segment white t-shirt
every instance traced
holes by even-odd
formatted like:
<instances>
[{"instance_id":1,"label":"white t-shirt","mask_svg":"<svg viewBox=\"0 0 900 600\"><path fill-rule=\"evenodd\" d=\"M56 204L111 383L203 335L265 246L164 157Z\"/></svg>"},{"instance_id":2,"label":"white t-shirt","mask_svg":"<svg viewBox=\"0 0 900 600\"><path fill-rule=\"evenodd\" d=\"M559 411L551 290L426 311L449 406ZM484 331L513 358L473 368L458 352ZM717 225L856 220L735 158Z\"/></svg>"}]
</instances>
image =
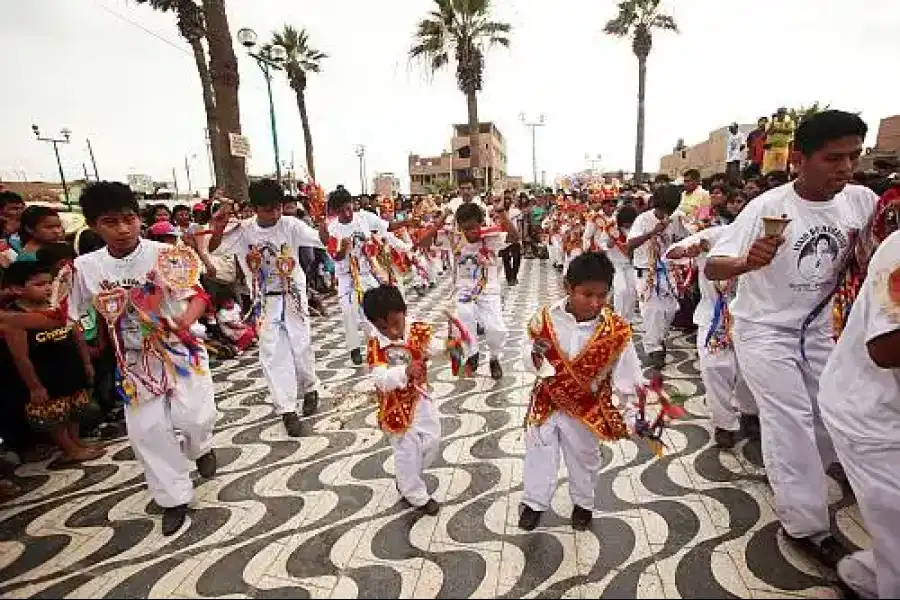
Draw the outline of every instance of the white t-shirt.
<instances>
[{"instance_id":1,"label":"white t-shirt","mask_svg":"<svg viewBox=\"0 0 900 600\"><path fill-rule=\"evenodd\" d=\"M459 208L464 202L461 197L456 197L449 202L447 208L450 212L446 222L455 225L456 213ZM491 225L490 210L480 197L473 197L470 203L478 205L484 213L485 217L485 225L487 226Z\"/></svg>"},{"instance_id":2,"label":"white t-shirt","mask_svg":"<svg viewBox=\"0 0 900 600\"><path fill-rule=\"evenodd\" d=\"M715 282L709 280L703 272L708 258L705 253L695 259L696 266L699 271L698 283L701 294L701 298L693 315L693 322L700 327L706 327L711 323L714 313L714 308L719 295ZM693 246L705 239L712 248L725 233L725 229L729 226L720 226L718 227L711 227L700 231L674 244L672 248L685 248ZM697 335L705 335L707 331L701 330Z\"/></svg>"},{"instance_id":3,"label":"white t-shirt","mask_svg":"<svg viewBox=\"0 0 900 600\"><path fill-rule=\"evenodd\" d=\"M514 227L521 235L522 231L522 220L523 218L521 210L514 206L511 206L507 212L508 218L512 222ZM506 244L506 248L512 245L512 242Z\"/></svg>"},{"instance_id":4,"label":"white t-shirt","mask_svg":"<svg viewBox=\"0 0 900 600\"><path fill-rule=\"evenodd\" d=\"M784 235L785 240L771 263L767 267L739 276L736 299L731 306L731 314L736 319L800 331L805 318L835 289L849 244L848 236L851 230L863 231L871 217L878 197L864 186L850 185L828 202L812 202L801 198L794 190L792 182L762 194L749 203L710 252L709 256L743 257L756 238L762 237L763 227L762 217L787 215L790 220ZM816 325L820 326L829 323L831 311L826 308L819 314Z\"/></svg>"},{"instance_id":5,"label":"white t-shirt","mask_svg":"<svg viewBox=\"0 0 900 600\"><path fill-rule=\"evenodd\" d=\"M468 298L478 286L481 275L480 262L485 262L486 283L480 294L485 295L499 295L501 291L499 274L501 261L497 253L506 246L506 232L491 235L478 242L468 242L463 238L457 242L458 248L455 255L456 265L456 289L458 298Z\"/></svg>"},{"instance_id":6,"label":"white t-shirt","mask_svg":"<svg viewBox=\"0 0 900 600\"><path fill-rule=\"evenodd\" d=\"M726 162L742 161L743 152L741 148L744 143L744 137L740 132L736 134L728 134L726 145Z\"/></svg>"},{"instance_id":7,"label":"white t-shirt","mask_svg":"<svg viewBox=\"0 0 900 600\"><path fill-rule=\"evenodd\" d=\"M116 258L110 255L106 247L75 258L75 275L68 299L68 319L78 323L101 291L120 287L126 290L144 285L148 280L148 276L155 271L158 253L169 245L141 238L136 248L128 257ZM119 322L118 332L125 352L125 360L129 370L135 373L146 373L141 356L143 338L139 319L133 307L129 303ZM180 317L187 308L188 302L197 293L194 289L182 290L170 290L162 310L164 316ZM165 367L160 360L150 357L148 364L151 378L158 381L162 380ZM171 333L165 340L175 351L184 353L184 345ZM138 400L154 397L137 379L135 383L139 396Z\"/></svg>"},{"instance_id":8,"label":"white t-shirt","mask_svg":"<svg viewBox=\"0 0 900 600\"><path fill-rule=\"evenodd\" d=\"M900 330L900 306L890 301L888 294L888 276L900 268L900 232L895 232L883 242L873 256L868 268L868 275L853 306L845 328L821 375L818 402L823 418L833 432L837 431L858 443L900 444L900 369L882 369L872 361L868 352L867 343L883 335Z\"/></svg>"},{"instance_id":9,"label":"white t-shirt","mask_svg":"<svg viewBox=\"0 0 900 600\"><path fill-rule=\"evenodd\" d=\"M658 236L660 240L660 256L662 257L670 246L675 242L690 235L684 224L684 214L677 210L670 218L670 223ZM660 221L656 216L654 210L650 209L638 215L628 234L628 240L633 239L646 234L653 230ZM649 246L652 240L647 240L644 244L634 249L633 256L634 266L639 269L651 269L649 253Z\"/></svg>"},{"instance_id":10,"label":"white t-shirt","mask_svg":"<svg viewBox=\"0 0 900 600\"><path fill-rule=\"evenodd\" d=\"M389 223L373 213L365 211L356 211L350 223L342 223L337 219L330 220L328 224L329 236L339 240L350 239L350 249L347 256L340 260L335 262L335 272L338 277L350 277L350 255L356 258L359 268L359 275L367 275L371 270L368 258L364 256L363 249L366 242L376 233L387 237Z\"/></svg>"},{"instance_id":11,"label":"white t-shirt","mask_svg":"<svg viewBox=\"0 0 900 600\"><path fill-rule=\"evenodd\" d=\"M272 227L260 227L255 216L241 222L238 226L224 234L221 245L217 249L218 254L235 254L247 282L251 282L255 279L247 263L247 257L251 249L258 249L262 256L261 267L264 279L265 293L284 293L282 282L276 267L276 260L283 250L294 259L295 263L292 275L292 282L300 292L306 294L306 276L300 264L298 248L304 246L323 248L318 232L301 220L290 217L281 217Z\"/></svg>"}]
</instances>

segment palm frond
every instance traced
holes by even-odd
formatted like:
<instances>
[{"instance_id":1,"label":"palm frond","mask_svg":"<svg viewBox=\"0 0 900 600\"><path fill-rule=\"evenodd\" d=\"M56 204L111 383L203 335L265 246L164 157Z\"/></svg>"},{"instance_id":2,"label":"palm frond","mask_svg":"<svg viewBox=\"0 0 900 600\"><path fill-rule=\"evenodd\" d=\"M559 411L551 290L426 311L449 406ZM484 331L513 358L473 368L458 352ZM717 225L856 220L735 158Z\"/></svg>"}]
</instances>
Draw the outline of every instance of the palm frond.
<instances>
[{"instance_id":1,"label":"palm frond","mask_svg":"<svg viewBox=\"0 0 900 600\"><path fill-rule=\"evenodd\" d=\"M672 16L666 15L656 15L650 24L651 27L658 29L672 31L676 33L679 32L677 24Z\"/></svg>"}]
</instances>

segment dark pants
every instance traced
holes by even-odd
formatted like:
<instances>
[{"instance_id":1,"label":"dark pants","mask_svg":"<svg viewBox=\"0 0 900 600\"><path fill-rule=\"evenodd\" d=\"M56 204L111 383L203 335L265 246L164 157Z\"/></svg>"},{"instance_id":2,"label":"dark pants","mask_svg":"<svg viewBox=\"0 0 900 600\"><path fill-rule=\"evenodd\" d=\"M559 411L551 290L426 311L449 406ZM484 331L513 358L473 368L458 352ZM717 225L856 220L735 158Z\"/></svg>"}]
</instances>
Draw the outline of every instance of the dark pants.
<instances>
[{"instance_id":1,"label":"dark pants","mask_svg":"<svg viewBox=\"0 0 900 600\"><path fill-rule=\"evenodd\" d=\"M726 163L726 178L729 185L736 185L740 181L741 177L740 161L733 161Z\"/></svg>"},{"instance_id":2,"label":"dark pants","mask_svg":"<svg viewBox=\"0 0 900 600\"><path fill-rule=\"evenodd\" d=\"M508 282L511 282L517 279L521 264L522 256L522 248L521 243L517 242L510 245L499 252L500 257L502 258L505 275Z\"/></svg>"}]
</instances>

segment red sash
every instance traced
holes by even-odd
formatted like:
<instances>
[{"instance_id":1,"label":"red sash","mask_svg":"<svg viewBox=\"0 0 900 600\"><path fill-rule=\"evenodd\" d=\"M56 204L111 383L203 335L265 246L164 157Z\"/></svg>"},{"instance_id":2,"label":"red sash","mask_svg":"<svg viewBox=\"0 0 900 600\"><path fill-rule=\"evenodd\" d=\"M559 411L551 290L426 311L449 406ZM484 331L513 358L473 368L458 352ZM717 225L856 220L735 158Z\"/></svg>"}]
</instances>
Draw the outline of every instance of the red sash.
<instances>
[{"instance_id":1,"label":"red sash","mask_svg":"<svg viewBox=\"0 0 900 600\"><path fill-rule=\"evenodd\" d=\"M424 382L414 382L410 381L406 387L388 392L377 391L379 405L378 414L379 425L386 433L401 434L408 430L413 421L416 406L421 396L420 388ZM390 365L389 358L392 349L402 352L407 352L410 360L424 361L432 334L431 325L415 321L411 326L406 344L393 344L382 347L374 336L368 340L367 360L370 367Z\"/></svg>"},{"instance_id":2,"label":"red sash","mask_svg":"<svg viewBox=\"0 0 900 600\"><path fill-rule=\"evenodd\" d=\"M612 404L612 368L631 339L632 331L630 324L608 308L604 308L598 325L592 337L577 356L570 358L562 350L550 317L548 307L544 307L532 320L529 326L529 334L532 340L541 341L547 349L543 357L555 368L556 375L540 381L534 390L527 420L528 425L539 425L545 422L554 410L561 409L574 418L578 419L602 440L613 440L627 437L627 429L621 414Z\"/></svg>"}]
</instances>

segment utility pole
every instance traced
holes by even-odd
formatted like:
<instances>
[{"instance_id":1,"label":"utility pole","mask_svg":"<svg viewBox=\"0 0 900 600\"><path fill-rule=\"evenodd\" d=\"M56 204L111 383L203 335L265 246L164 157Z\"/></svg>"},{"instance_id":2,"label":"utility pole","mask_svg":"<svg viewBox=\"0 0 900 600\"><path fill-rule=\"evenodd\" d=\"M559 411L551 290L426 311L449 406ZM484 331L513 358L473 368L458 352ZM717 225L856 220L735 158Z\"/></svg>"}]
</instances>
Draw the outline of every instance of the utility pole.
<instances>
[{"instance_id":1,"label":"utility pole","mask_svg":"<svg viewBox=\"0 0 900 600\"><path fill-rule=\"evenodd\" d=\"M179 193L178 188L178 181L175 167L172 168L173 183L175 194L175 198L177 201Z\"/></svg>"},{"instance_id":2,"label":"utility pole","mask_svg":"<svg viewBox=\"0 0 900 600\"><path fill-rule=\"evenodd\" d=\"M90 181L88 172L86 164L83 161L82 165L83 169L84 177L86 183Z\"/></svg>"},{"instance_id":3,"label":"utility pole","mask_svg":"<svg viewBox=\"0 0 900 600\"><path fill-rule=\"evenodd\" d=\"M91 160L93 168L95 180L99 181L98 169L97 166L91 143L89 138L86 138L87 146Z\"/></svg>"},{"instance_id":4,"label":"utility pole","mask_svg":"<svg viewBox=\"0 0 900 600\"><path fill-rule=\"evenodd\" d=\"M520 113L520 121L531 130L532 144L532 154L533 182L536 186L538 182L538 172L536 154L536 129L545 125L545 117L542 113L536 121L530 122L527 120L524 113Z\"/></svg>"},{"instance_id":5,"label":"utility pole","mask_svg":"<svg viewBox=\"0 0 900 600\"><path fill-rule=\"evenodd\" d=\"M207 152L209 174L210 178L210 187L216 187L219 183L216 179L216 175L213 163L210 132L208 128L204 128L204 133Z\"/></svg>"},{"instance_id":6,"label":"utility pole","mask_svg":"<svg viewBox=\"0 0 900 600\"><path fill-rule=\"evenodd\" d=\"M366 146L363 144L359 144L355 146L355 153L359 160L361 194L367 194L365 156Z\"/></svg>"},{"instance_id":7,"label":"utility pole","mask_svg":"<svg viewBox=\"0 0 900 600\"><path fill-rule=\"evenodd\" d=\"M187 192L189 196L193 191L190 169L190 160L196 159L196 154L189 155L191 156L185 155L184 162L184 166L186 175L187 183Z\"/></svg>"},{"instance_id":8,"label":"utility pole","mask_svg":"<svg viewBox=\"0 0 900 600\"><path fill-rule=\"evenodd\" d=\"M58 144L63 143L69 143L72 131L64 127L60 131L63 137L62 139L49 137L42 137L38 125L32 124L32 130L38 141L52 143L58 167L61 183L63 187L64 197L67 205L71 208L71 202L69 197L68 188L60 158Z\"/></svg>"}]
</instances>

